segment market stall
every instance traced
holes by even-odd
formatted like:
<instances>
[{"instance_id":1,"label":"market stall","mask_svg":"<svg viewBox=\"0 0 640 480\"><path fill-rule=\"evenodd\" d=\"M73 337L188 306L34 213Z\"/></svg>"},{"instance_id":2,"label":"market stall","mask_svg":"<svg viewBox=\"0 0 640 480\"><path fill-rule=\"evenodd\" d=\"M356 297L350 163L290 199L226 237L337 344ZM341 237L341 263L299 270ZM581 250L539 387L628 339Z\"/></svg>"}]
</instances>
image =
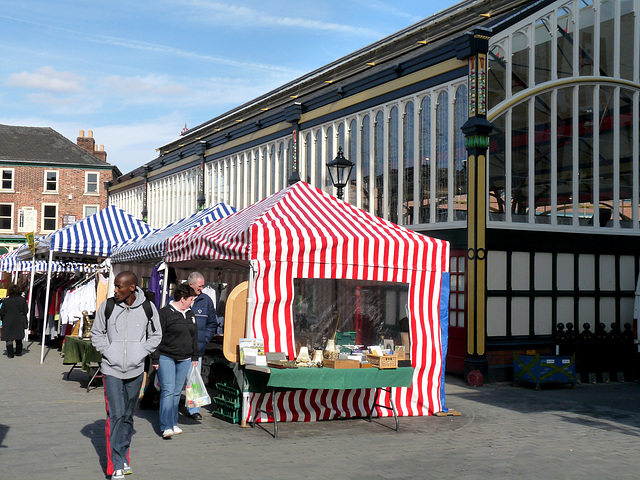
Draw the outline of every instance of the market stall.
<instances>
[{"instance_id":1,"label":"market stall","mask_svg":"<svg viewBox=\"0 0 640 480\"><path fill-rule=\"evenodd\" d=\"M154 232L141 239L135 239L115 247L110 258L115 275L124 270L132 270L141 279L145 277L151 277L154 267L156 271L165 258L167 240L175 235L185 232L193 228L216 221L229 215L236 211L234 207L223 203L220 203L197 212L190 216L180 220ZM162 283L161 288L162 295L155 304L159 307L165 305L168 292L168 282L164 281L165 273L161 270Z\"/></svg>"},{"instance_id":2,"label":"market stall","mask_svg":"<svg viewBox=\"0 0 640 480\"><path fill-rule=\"evenodd\" d=\"M32 255L27 245L21 247L16 255L17 260L31 260L35 262L47 258L47 279L44 305L48 308L51 291L51 276L56 261L64 263L69 262L79 262L97 265L110 255L114 247L134 238L142 238L154 231L149 225L115 206L110 206L92 215L36 240L36 255ZM45 334L47 330L46 326L42 330L42 341L41 364L44 360Z\"/></svg>"},{"instance_id":3,"label":"market stall","mask_svg":"<svg viewBox=\"0 0 640 480\"><path fill-rule=\"evenodd\" d=\"M449 244L392 224L327 194L303 182L297 183L247 208L217 222L194 229L168 239L166 261L173 265L194 268L206 265L245 265L249 267L246 336L264 341L264 351L281 353L294 360L303 348L324 348L323 342L340 332L344 335L353 330L355 343L381 342L406 346L413 370L411 386L381 392L378 401L386 407L394 400L399 416L413 416L433 414L444 409L443 386L443 350L446 346L447 322ZM376 391L372 389L327 390L314 388L306 388L277 393L273 403L280 421L301 421L368 416ZM254 415L258 408L259 394L247 392L249 406L243 414L244 420L271 421L269 414ZM378 416L390 415L388 408L377 408Z\"/></svg>"}]
</instances>

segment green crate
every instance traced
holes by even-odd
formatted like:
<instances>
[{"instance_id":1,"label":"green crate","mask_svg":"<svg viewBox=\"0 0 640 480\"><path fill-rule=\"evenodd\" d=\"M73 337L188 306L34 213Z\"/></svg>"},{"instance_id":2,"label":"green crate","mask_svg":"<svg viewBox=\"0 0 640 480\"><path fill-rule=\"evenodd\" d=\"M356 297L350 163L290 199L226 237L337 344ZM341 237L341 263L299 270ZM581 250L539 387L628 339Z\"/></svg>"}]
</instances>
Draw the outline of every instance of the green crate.
<instances>
[{"instance_id":1,"label":"green crate","mask_svg":"<svg viewBox=\"0 0 640 480\"><path fill-rule=\"evenodd\" d=\"M353 331L354 332L349 331L345 332L336 332L335 341L336 345L348 345L346 344L354 345L356 341L357 332Z\"/></svg>"},{"instance_id":2,"label":"green crate","mask_svg":"<svg viewBox=\"0 0 640 480\"><path fill-rule=\"evenodd\" d=\"M221 397L215 397L213 401L213 414L229 422L234 424L239 423L241 414L241 409L239 403L231 402L227 401Z\"/></svg>"},{"instance_id":3,"label":"green crate","mask_svg":"<svg viewBox=\"0 0 640 480\"><path fill-rule=\"evenodd\" d=\"M239 389L226 385L222 383L216 383L216 388L218 393L218 397L224 400L237 406L239 406L241 401L241 393Z\"/></svg>"}]
</instances>

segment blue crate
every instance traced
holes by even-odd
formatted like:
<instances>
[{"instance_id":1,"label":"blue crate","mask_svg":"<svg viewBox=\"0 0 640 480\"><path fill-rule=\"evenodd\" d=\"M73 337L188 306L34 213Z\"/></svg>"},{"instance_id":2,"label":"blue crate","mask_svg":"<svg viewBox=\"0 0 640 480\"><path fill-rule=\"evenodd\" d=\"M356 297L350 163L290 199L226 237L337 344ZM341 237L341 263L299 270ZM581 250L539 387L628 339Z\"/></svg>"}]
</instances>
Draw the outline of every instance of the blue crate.
<instances>
[{"instance_id":1,"label":"blue crate","mask_svg":"<svg viewBox=\"0 0 640 480\"><path fill-rule=\"evenodd\" d=\"M576 381L575 356L544 356L537 354L535 355L514 355L514 384L523 383L534 383L536 390L539 390L542 383L570 383L575 387Z\"/></svg>"}]
</instances>

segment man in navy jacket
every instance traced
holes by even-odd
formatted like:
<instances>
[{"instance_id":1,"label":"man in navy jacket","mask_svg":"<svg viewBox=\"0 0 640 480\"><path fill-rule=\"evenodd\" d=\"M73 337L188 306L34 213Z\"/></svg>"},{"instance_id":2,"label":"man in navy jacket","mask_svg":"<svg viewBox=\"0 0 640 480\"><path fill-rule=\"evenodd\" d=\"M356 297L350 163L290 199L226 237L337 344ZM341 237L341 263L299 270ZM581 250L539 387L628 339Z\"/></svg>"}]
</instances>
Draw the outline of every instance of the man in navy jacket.
<instances>
[{"instance_id":1,"label":"man in navy jacket","mask_svg":"<svg viewBox=\"0 0 640 480\"><path fill-rule=\"evenodd\" d=\"M198 272L192 272L188 278L188 284L196 291L197 296L191 308L196 317L198 330L198 346L200 355L198 363L198 371L201 372L202 360L202 355L204 355L206 345L210 342L217 330L217 317L215 308L212 300L209 296L202 292L205 282L203 275ZM201 420L200 407L189 408L190 417L196 420Z\"/></svg>"}]
</instances>

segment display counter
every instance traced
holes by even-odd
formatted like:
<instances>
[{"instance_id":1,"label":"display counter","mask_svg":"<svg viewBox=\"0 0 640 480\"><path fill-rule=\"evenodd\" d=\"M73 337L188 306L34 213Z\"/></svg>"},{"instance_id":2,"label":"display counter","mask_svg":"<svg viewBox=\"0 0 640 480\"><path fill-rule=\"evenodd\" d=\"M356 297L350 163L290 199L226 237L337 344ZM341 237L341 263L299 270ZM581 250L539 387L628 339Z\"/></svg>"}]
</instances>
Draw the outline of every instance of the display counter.
<instances>
[{"instance_id":1,"label":"display counter","mask_svg":"<svg viewBox=\"0 0 640 480\"><path fill-rule=\"evenodd\" d=\"M277 392L293 390L310 389L342 390L351 389L376 389L375 395L369 411L368 419L370 422L376 406L392 410L396 426L396 432L399 428L399 423L395 406L392 395L389 396L391 407L378 404L377 399L381 389L391 393L391 387L411 387L414 371L413 367L401 367L394 369L379 369L375 368L359 369L350 369L312 368L283 369L246 365L245 370L248 391L261 394L256 413L264 413L274 420L274 439L278 435L278 418L275 414L274 399ZM271 411L261 408L266 398L265 394L270 394L271 404ZM256 416L254 413L251 425L255 425Z\"/></svg>"}]
</instances>

